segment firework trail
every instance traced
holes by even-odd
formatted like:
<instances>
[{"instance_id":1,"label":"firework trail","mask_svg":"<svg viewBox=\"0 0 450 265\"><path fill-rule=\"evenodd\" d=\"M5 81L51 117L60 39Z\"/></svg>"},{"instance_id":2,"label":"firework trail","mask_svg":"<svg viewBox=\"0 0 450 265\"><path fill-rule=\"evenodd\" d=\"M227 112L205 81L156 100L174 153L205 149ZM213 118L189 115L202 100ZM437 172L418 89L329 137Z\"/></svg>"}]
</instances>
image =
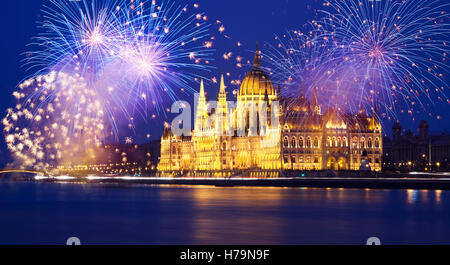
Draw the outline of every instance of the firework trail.
<instances>
[{"instance_id":1,"label":"firework trail","mask_svg":"<svg viewBox=\"0 0 450 265\"><path fill-rule=\"evenodd\" d=\"M123 31L121 28L121 16L124 11L120 8L125 5L126 1L122 0L112 1L67 1L49 0L49 5L45 5L42 11L44 21L38 22L39 35L33 41L30 45L35 50L28 52L24 65L38 74L44 73L55 70L60 71L72 71L77 70L97 72L107 60L117 52L117 45L123 38Z\"/></svg>"},{"instance_id":2,"label":"firework trail","mask_svg":"<svg viewBox=\"0 0 450 265\"><path fill-rule=\"evenodd\" d=\"M447 40L450 35L450 25L446 23L447 15L444 11L448 6L441 1L431 0L420 1L412 0L404 1L333 0L324 2L325 9L320 11L317 19L306 25L302 31L291 31L280 37L276 37L277 44L265 54L270 63L270 70L284 85L286 89L284 92L287 96L298 95L300 85L311 95L314 87L318 87L323 106L336 107L354 112L363 109L370 112L376 104L392 116L397 115L395 107L405 104L411 114L413 106L423 106L424 97L432 101L432 93L436 92L438 99L447 99L445 76L450 70L445 58L449 50Z\"/></svg>"},{"instance_id":3,"label":"firework trail","mask_svg":"<svg viewBox=\"0 0 450 265\"><path fill-rule=\"evenodd\" d=\"M76 72L90 79L92 83L105 80L111 80L109 89L102 92L111 92L111 86L121 96L116 101L127 102L132 106L150 102L158 110L163 109L160 105L166 96L172 100L176 99L177 89L183 89L189 92L194 91L188 83L195 79L207 66L200 64L208 59L211 51L204 47L201 41L208 36L208 26L205 21L197 19L197 14L187 14L187 8L164 2L160 5L153 1L132 1L128 3L122 0L108 1L66 1L50 0L52 7L44 6L44 22L40 23L41 33L32 44L38 50L29 54L24 64L37 69L38 74L53 71ZM120 108L126 110L125 105ZM128 112L126 116L131 116Z\"/></svg>"},{"instance_id":4,"label":"firework trail","mask_svg":"<svg viewBox=\"0 0 450 265\"><path fill-rule=\"evenodd\" d=\"M108 66L108 70L119 69L123 77L118 87L131 92L126 100L131 102L136 107L141 102L139 113L146 112L150 106L160 107L157 103L163 101L166 96L171 102L176 100L180 92L193 93L197 90L192 88L189 83L202 77L201 73L210 68L207 64L212 50L204 46L203 42L209 38L209 26L205 21L202 14L186 14L186 7L182 8L173 3L159 6L152 5L147 11L142 4L132 12L127 12L123 39L114 62ZM139 102L133 102L135 98L141 98ZM130 86L134 88L132 91L128 90Z\"/></svg>"},{"instance_id":5,"label":"firework trail","mask_svg":"<svg viewBox=\"0 0 450 265\"><path fill-rule=\"evenodd\" d=\"M331 87L335 88L336 84L335 78L341 74L339 66L340 62L339 56L335 55L333 43L324 37L323 33L314 29L309 23L304 31L294 30L287 33L281 36L275 36L275 41L278 43L274 46L268 44L269 48L264 54L269 66L267 69L272 75L275 80L280 80L283 87L282 92L286 98L295 98L299 96L300 90L311 96L315 87L322 89L321 92L335 92L335 90L325 91L323 89Z\"/></svg>"}]
</instances>

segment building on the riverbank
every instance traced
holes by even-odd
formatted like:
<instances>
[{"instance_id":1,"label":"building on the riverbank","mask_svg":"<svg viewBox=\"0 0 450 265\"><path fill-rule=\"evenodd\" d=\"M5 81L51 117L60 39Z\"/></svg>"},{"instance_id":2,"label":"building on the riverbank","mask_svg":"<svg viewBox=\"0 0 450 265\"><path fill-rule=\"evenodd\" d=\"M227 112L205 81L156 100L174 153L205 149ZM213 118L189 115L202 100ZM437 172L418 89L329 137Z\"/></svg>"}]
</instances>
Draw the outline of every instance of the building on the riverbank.
<instances>
[{"instance_id":1,"label":"building on the riverbank","mask_svg":"<svg viewBox=\"0 0 450 265\"><path fill-rule=\"evenodd\" d=\"M145 144L106 144L93 149L90 158L81 163L73 165L60 165L55 168L61 174L79 175L100 174L138 175L155 175L157 167L160 149L160 140L156 140Z\"/></svg>"},{"instance_id":2,"label":"building on the riverbank","mask_svg":"<svg viewBox=\"0 0 450 265\"><path fill-rule=\"evenodd\" d=\"M318 87L314 87L311 101L305 97L301 87L298 97L281 97L281 87L275 88L268 74L263 71L260 65L259 51L256 50L253 68L244 78L238 91L236 107L231 109L227 101L226 89L222 75L216 109L209 113L203 81L200 86L200 94L196 108L194 129L190 136L176 135L166 126L161 141L161 154L158 170L161 175L176 175L191 174L209 176L219 176L239 174L243 171L250 172L248 175L276 177L280 171L301 170L360 170L361 160L366 160L372 170L381 171L382 147L381 125L375 111L370 115L362 112L355 114L343 114L337 107L323 111L319 101ZM251 111L244 107L253 103L259 111L255 120L251 118ZM269 118L265 120L260 119L267 114Z\"/></svg>"},{"instance_id":3,"label":"building on the riverbank","mask_svg":"<svg viewBox=\"0 0 450 265\"><path fill-rule=\"evenodd\" d=\"M389 170L405 170L409 171L414 170L420 171L441 170L449 170L450 150L450 134L446 133L430 134L429 130L429 126L426 121L421 121L419 125L417 134L412 133L410 130L402 130L402 126L399 122L395 123L392 128L392 139L386 137L384 140L383 168Z\"/></svg>"}]
</instances>

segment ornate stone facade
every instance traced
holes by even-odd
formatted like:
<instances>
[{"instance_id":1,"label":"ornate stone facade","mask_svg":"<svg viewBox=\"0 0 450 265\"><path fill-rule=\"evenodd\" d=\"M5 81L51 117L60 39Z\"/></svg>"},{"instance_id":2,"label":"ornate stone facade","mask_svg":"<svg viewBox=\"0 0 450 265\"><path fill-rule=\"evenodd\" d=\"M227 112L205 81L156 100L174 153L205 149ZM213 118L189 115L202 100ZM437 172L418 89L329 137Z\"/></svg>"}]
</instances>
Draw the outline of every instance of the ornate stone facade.
<instances>
[{"instance_id":1,"label":"ornate stone facade","mask_svg":"<svg viewBox=\"0 0 450 265\"><path fill-rule=\"evenodd\" d=\"M357 114L341 114L338 109L332 107L323 114L318 101L318 91L316 86L310 103L304 96L301 88L299 97L293 98L281 98L281 88L275 89L268 75L261 69L259 54L257 50L253 68L242 81L234 107L227 103L226 90L222 76L216 107L210 113L202 81L195 116L195 126L190 136L175 136L166 125L161 142L161 154L158 170L161 175L229 176L243 174L243 170L252 176L269 177L277 177L281 171L292 170L359 170L363 159L367 160L372 170L381 170L382 144L381 126L375 112L370 116L361 112ZM252 110L249 106L256 106L257 114L254 119ZM267 119L260 119L266 115Z\"/></svg>"}]
</instances>

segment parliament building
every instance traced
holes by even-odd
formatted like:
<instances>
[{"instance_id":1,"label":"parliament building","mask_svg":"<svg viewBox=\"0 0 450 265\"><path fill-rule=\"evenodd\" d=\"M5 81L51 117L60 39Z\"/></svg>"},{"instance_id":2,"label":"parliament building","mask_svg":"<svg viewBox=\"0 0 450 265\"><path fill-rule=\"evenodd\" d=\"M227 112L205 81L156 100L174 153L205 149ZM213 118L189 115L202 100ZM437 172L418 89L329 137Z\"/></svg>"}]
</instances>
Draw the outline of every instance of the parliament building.
<instances>
[{"instance_id":1,"label":"parliament building","mask_svg":"<svg viewBox=\"0 0 450 265\"><path fill-rule=\"evenodd\" d=\"M232 176L276 177L283 176L282 172L313 170L369 170L380 171L382 166L382 129L374 107L372 115L362 112L355 114L342 113L336 108L330 108L324 111L319 104L318 88L315 86L311 101L305 97L301 87L297 97L281 97L281 86L275 88L268 74L264 72L260 66L260 58L258 50L255 55L254 66L241 83L235 107L231 107L227 99L226 89L222 75L216 106L212 111L208 109L203 81L200 86L200 93L195 110L195 125L190 135L176 135L166 125L161 141L161 151L158 172L160 176L190 176L221 177ZM252 110L246 106L256 106L257 112L256 119L251 118Z\"/></svg>"}]
</instances>

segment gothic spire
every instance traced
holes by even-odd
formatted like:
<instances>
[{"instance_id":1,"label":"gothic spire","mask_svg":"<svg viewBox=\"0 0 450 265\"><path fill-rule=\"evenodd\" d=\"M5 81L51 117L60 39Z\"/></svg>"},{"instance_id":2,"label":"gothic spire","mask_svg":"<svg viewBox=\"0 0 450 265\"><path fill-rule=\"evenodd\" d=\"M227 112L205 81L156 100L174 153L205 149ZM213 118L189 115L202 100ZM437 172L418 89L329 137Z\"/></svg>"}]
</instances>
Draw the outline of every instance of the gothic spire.
<instances>
[{"instance_id":1,"label":"gothic spire","mask_svg":"<svg viewBox=\"0 0 450 265\"><path fill-rule=\"evenodd\" d=\"M303 89L303 83L301 80L300 85L300 96L299 94L300 98L304 98Z\"/></svg>"},{"instance_id":2,"label":"gothic spire","mask_svg":"<svg viewBox=\"0 0 450 265\"><path fill-rule=\"evenodd\" d=\"M200 97L204 97L205 96L204 85L203 79L201 79L200 87L200 91L199 94L200 92Z\"/></svg>"},{"instance_id":3,"label":"gothic spire","mask_svg":"<svg viewBox=\"0 0 450 265\"><path fill-rule=\"evenodd\" d=\"M258 42L256 42L256 49L254 61L253 63L255 67L259 67L260 65L260 57L259 53Z\"/></svg>"},{"instance_id":4,"label":"gothic spire","mask_svg":"<svg viewBox=\"0 0 450 265\"><path fill-rule=\"evenodd\" d=\"M314 86L314 89L312 97L312 105L314 106L318 106L318 95L317 86Z\"/></svg>"},{"instance_id":5,"label":"gothic spire","mask_svg":"<svg viewBox=\"0 0 450 265\"><path fill-rule=\"evenodd\" d=\"M220 92L218 93L222 94L225 94L225 87L223 73L221 76L220 87Z\"/></svg>"}]
</instances>

